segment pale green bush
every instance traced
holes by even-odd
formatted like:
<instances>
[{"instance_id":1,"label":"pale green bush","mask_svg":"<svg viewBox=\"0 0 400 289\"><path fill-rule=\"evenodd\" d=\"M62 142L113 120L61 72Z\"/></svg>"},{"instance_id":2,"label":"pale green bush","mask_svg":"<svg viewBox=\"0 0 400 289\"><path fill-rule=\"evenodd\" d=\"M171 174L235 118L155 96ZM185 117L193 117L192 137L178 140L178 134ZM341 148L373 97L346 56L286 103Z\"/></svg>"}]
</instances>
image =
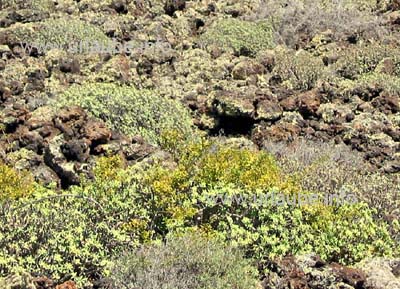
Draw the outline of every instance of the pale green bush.
<instances>
[{"instance_id":1,"label":"pale green bush","mask_svg":"<svg viewBox=\"0 0 400 289\"><path fill-rule=\"evenodd\" d=\"M340 54L338 61L335 63L334 68L337 74L342 77L350 79L357 79L361 75L372 72L376 69L378 65L383 59L388 58L392 58L396 64L400 67L400 56L399 49L395 47L383 44L376 43L372 44L363 44L352 46L347 49L343 50ZM397 68L397 73L400 73L400 68Z\"/></svg>"},{"instance_id":2,"label":"pale green bush","mask_svg":"<svg viewBox=\"0 0 400 289\"><path fill-rule=\"evenodd\" d=\"M236 54L245 55L250 55L254 56L258 51L274 47L274 44L272 30L269 23L265 22L259 22L255 23L233 18L229 18L227 19L220 19L213 23L199 39L199 43L203 46L213 45L219 48L225 49L232 49Z\"/></svg>"},{"instance_id":3,"label":"pale green bush","mask_svg":"<svg viewBox=\"0 0 400 289\"><path fill-rule=\"evenodd\" d=\"M316 86L318 80L328 80L329 74L321 59L304 50L298 51L280 49L276 49L275 66L272 72L280 77L285 85L289 88L303 90L309 90Z\"/></svg>"},{"instance_id":4,"label":"pale green bush","mask_svg":"<svg viewBox=\"0 0 400 289\"><path fill-rule=\"evenodd\" d=\"M16 31L18 40L36 48L40 51L44 53L52 49L64 49L70 52L75 53L79 52L86 53L94 53L101 50L103 46L105 48L111 47L112 41L105 35L101 29L91 24L81 20L70 18L59 18L57 19L49 19L39 23L34 28L34 30L20 31Z\"/></svg>"},{"instance_id":5,"label":"pale green bush","mask_svg":"<svg viewBox=\"0 0 400 289\"><path fill-rule=\"evenodd\" d=\"M107 123L110 127L129 135L140 135L153 144L157 144L159 140L159 136L162 131L170 129L175 129L184 134L190 135L192 132L192 121L189 111L181 105L178 101L164 98L156 94L156 92L149 90L139 90L133 87L104 83L90 83L82 85L75 85L66 90L63 94L59 96L59 106L74 104L78 105L88 110L92 115L101 119Z\"/></svg>"},{"instance_id":6,"label":"pale green bush","mask_svg":"<svg viewBox=\"0 0 400 289\"><path fill-rule=\"evenodd\" d=\"M224 289L228 288L247 289L255 289L258 282L257 277L257 269L253 268L248 260L244 259L240 251L217 241L193 234L177 237L169 238L165 244L158 244L143 246L138 251L128 252L117 260L111 274L116 288L127 289L135 288L148 289L156 289L160 288L171 289Z\"/></svg>"},{"instance_id":7,"label":"pale green bush","mask_svg":"<svg viewBox=\"0 0 400 289\"><path fill-rule=\"evenodd\" d=\"M49 0L3 0L0 4L0 9L10 8L18 10L19 9L29 9L43 11L51 11L54 9L54 5L53 1Z\"/></svg>"},{"instance_id":8,"label":"pale green bush","mask_svg":"<svg viewBox=\"0 0 400 289\"><path fill-rule=\"evenodd\" d=\"M283 143L277 144L272 143L266 144L265 149L278 156L277 160L283 169L287 174L295 175L303 190L319 192L326 194L340 194L341 192L355 195L359 202L366 202L372 208L376 209L376 216L380 218L384 215L396 214L400 217L400 174L387 175L377 172L373 172L368 164L363 158L361 154L352 150L344 144L338 145L320 142L305 141L303 140L289 146Z\"/></svg>"},{"instance_id":9,"label":"pale green bush","mask_svg":"<svg viewBox=\"0 0 400 289\"><path fill-rule=\"evenodd\" d=\"M269 20L272 24L275 38L277 43L286 45L292 48L304 47L304 43L310 40L319 33L329 30L328 29L332 31L333 41L347 38L351 36L362 37L366 39L374 38L378 39L387 33L386 29L382 26L382 20L378 17L372 14L372 10L377 9L376 1L353 1L345 0L327 1L319 0L315 1L311 0L262 0L258 9L249 18L255 20Z\"/></svg>"},{"instance_id":10,"label":"pale green bush","mask_svg":"<svg viewBox=\"0 0 400 289\"><path fill-rule=\"evenodd\" d=\"M296 176L303 177L294 173L294 178L282 172L273 157L266 153L224 147L217 144L195 143L183 145L173 141L174 137L170 135L167 147L171 148L177 162L175 168L166 168L159 164L155 164L143 172L139 181L144 202L150 202L155 210L150 213L155 229L160 232L183 231L198 229L215 234L237 246L245 248L248 254L256 258L272 257L294 254L316 253L326 260L348 263L356 262L367 256L398 254L389 231L389 225L382 220L373 219L377 212L362 201L355 204L327 204L321 202L325 192L315 191L321 197L318 203L308 205L290 204L284 201L279 204L270 201L271 193L283 195L292 200L300 195L307 197L311 192L301 188L302 182Z\"/></svg>"},{"instance_id":11,"label":"pale green bush","mask_svg":"<svg viewBox=\"0 0 400 289\"><path fill-rule=\"evenodd\" d=\"M105 161L100 161L96 171L96 178L94 182L87 182L83 185L78 187L71 187L68 191L56 192L42 188L36 188L35 192L28 198L20 199L0 208L0 256L0 277L4 277L24 271L37 274L41 276L47 276L58 282L73 280L82 288L90 285L93 280L103 277L107 274L106 268L115 256L139 243L142 231L131 229L128 233L121 224L137 217L146 218L145 212L132 201L137 195L136 190L122 187L123 181L128 183L129 175L121 170L119 161L115 159Z\"/></svg>"}]
</instances>

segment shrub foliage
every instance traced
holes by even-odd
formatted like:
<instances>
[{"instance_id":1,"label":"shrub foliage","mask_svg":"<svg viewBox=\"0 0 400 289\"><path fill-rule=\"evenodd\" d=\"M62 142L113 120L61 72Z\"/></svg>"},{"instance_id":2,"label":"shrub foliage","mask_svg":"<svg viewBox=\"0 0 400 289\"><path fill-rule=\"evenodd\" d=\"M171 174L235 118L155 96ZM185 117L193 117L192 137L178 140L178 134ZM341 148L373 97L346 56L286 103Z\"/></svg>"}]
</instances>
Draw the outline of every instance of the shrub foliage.
<instances>
[{"instance_id":1,"label":"shrub foliage","mask_svg":"<svg viewBox=\"0 0 400 289\"><path fill-rule=\"evenodd\" d=\"M200 38L200 42L203 46L214 45L220 48L227 49L233 49L236 54L245 55L254 55L259 51L265 49L272 48L274 44L272 32L270 25L266 22L253 23L233 18L229 18L227 19L217 20L212 26L208 28L204 34Z\"/></svg>"},{"instance_id":2,"label":"shrub foliage","mask_svg":"<svg viewBox=\"0 0 400 289\"><path fill-rule=\"evenodd\" d=\"M387 33L380 18L374 15L373 11L378 9L378 5L372 1L363 1L343 0L329 1L319 0L315 1L309 0L264 0L260 2L259 7L250 18L254 20L268 20L272 25L276 42L280 44L284 44L292 48L302 47L308 41L317 35L328 30L332 32L333 40L340 40L352 37L370 39L372 38L379 39Z\"/></svg>"},{"instance_id":3,"label":"shrub foliage","mask_svg":"<svg viewBox=\"0 0 400 289\"><path fill-rule=\"evenodd\" d=\"M198 289L210 289L214 288L221 289L229 288L246 289L256 288L257 280L257 273L248 260L244 259L240 251L215 240L194 234L187 234L180 237L170 237L165 244L158 244L143 246L137 250L132 252L128 252L117 260L116 264L112 270L112 274L116 288L140 288L153 289L160 288L183 289L189 288Z\"/></svg>"},{"instance_id":4,"label":"shrub foliage","mask_svg":"<svg viewBox=\"0 0 400 289\"><path fill-rule=\"evenodd\" d=\"M140 135L153 144L159 143L159 136L162 131L166 129L175 129L184 134L190 134L192 125L190 114L178 101L163 98L159 96L154 92L150 90L139 90L133 87L125 86L120 86L116 84L102 83L90 83L82 85L75 85L71 87L59 97L59 105L72 104L76 104L86 109L93 115L101 119L114 129L129 135Z\"/></svg>"},{"instance_id":5,"label":"shrub foliage","mask_svg":"<svg viewBox=\"0 0 400 289\"><path fill-rule=\"evenodd\" d=\"M266 257L273 257L291 254L317 253L325 260L353 263L370 256L387 256L398 255L398 224L391 228L383 219L376 219L377 211L363 201L354 204L320 203L298 205L287 201L300 193L307 198L314 190L298 180L298 174L291 175L280 168L274 157L266 152L234 148L205 139L191 140L176 131L166 131L160 135L160 145L171 153L172 159L168 166L155 160L125 168L117 157L99 159L94 178L60 193L37 187L32 195L16 200L0 210L0 275L4 276L24 271L33 272L63 281L69 279L77 281L80 286L90 285L92 280L109 275L115 261L115 282L125 281L142 285L155 279L151 276L158 276L173 288L190 284L197 288L225 288L227 283L236 284L237 288L252 287L253 273L242 259L228 249L207 245L198 240L190 241L180 239L163 246L150 246L135 252L140 244L168 239L172 236L195 232L229 243L234 247L243 248L246 254L260 260ZM266 193L282 193L286 200L270 203L264 198ZM181 269L191 276L197 272L196 278L180 278ZM126 251L126 257L114 261ZM242 277L244 272L249 272L248 278ZM159 283L149 283L151 289ZM163 264L172 264L169 270ZM126 261L129 266L121 267ZM322 195L326 192L315 191ZM204 247L210 250L199 250Z\"/></svg>"},{"instance_id":6,"label":"shrub foliage","mask_svg":"<svg viewBox=\"0 0 400 289\"><path fill-rule=\"evenodd\" d=\"M0 202L15 199L30 195L29 194L33 191L34 187L32 177L28 173L24 172L19 172L8 166L0 162Z\"/></svg>"}]
</instances>

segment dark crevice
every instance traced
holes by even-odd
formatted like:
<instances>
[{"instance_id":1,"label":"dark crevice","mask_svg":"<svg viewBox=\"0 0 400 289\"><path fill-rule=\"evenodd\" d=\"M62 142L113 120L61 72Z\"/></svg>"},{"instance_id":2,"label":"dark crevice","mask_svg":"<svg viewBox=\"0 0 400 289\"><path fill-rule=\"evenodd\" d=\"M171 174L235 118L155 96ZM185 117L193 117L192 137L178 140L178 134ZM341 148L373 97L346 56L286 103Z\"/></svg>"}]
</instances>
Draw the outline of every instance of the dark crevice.
<instances>
[{"instance_id":1,"label":"dark crevice","mask_svg":"<svg viewBox=\"0 0 400 289\"><path fill-rule=\"evenodd\" d=\"M213 136L221 135L234 136L250 136L253 128L256 122L253 118L246 116L235 116L219 115L215 117L217 123L216 127L210 130L210 135Z\"/></svg>"}]
</instances>

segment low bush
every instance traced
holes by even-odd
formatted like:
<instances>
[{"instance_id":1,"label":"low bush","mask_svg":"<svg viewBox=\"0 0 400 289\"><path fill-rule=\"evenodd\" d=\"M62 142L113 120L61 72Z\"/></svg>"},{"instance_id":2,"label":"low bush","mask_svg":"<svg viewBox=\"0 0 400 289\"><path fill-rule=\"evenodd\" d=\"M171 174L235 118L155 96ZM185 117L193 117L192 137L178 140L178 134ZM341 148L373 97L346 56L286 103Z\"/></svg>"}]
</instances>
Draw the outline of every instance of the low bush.
<instances>
[{"instance_id":1,"label":"low bush","mask_svg":"<svg viewBox=\"0 0 400 289\"><path fill-rule=\"evenodd\" d=\"M270 143L264 148L275 155L280 166L286 174L293 175L303 190L319 192L326 194L340 194L341 192L355 195L359 202L364 202L376 210L375 217L381 218L385 215L389 215L394 214L400 217L400 200L399 196L400 188L400 174L395 174L389 175L371 171L368 164L364 160L362 155L352 150L344 144L336 145L328 143L307 141L303 140L294 144L288 145L284 143L276 144Z\"/></svg>"},{"instance_id":2,"label":"low bush","mask_svg":"<svg viewBox=\"0 0 400 289\"><path fill-rule=\"evenodd\" d=\"M199 43L203 46L213 45L226 50L231 48L236 54L243 55L249 55L253 56L260 50L272 48L274 44L272 31L270 25L266 22L260 22L254 23L233 18L224 19L218 20L212 24L200 38Z\"/></svg>"},{"instance_id":3,"label":"low bush","mask_svg":"<svg viewBox=\"0 0 400 289\"><path fill-rule=\"evenodd\" d=\"M110 263L112 259L123 251L133 247L141 241L142 231L132 229L128 231L123 228L122 224L139 216L145 218L145 214L132 201L137 191L122 188L123 180L128 182L129 176L122 169L117 167L119 161L114 158L101 160L96 170L97 175L95 182L87 182L79 187L73 187L67 191L58 193L50 190L38 187L29 198L23 198L13 202L7 207L2 207L0 211L0 248L0 276L6 276L25 271L48 277L60 282L73 280L81 287L91 285L92 281L100 278L107 273L105 269Z\"/></svg>"},{"instance_id":4,"label":"low bush","mask_svg":"<svg viewBox=\"0 0 400 289\"><path fill-rule=\"evenodd\" d=\"M160 163L156 160L124 168L122 161L116 157L100 159L97 164L94 181L83 181L80 186L73 186L66 191L56 192L39 187L28 197L19 198L0 210L0 277L25 271L47 276L59 281L74 280L81 286L90 286L94 280L110 275L113 261L124 252L131 252L141 244L191 232L201 233L228 242L234 247L244 248L246 254L260 260L264 258L294 254L317 253L325 260L352 263L371 256L391 256L399 254L395 239L398 233L398 226L390 229L384 219L374 219L378 212L363 202L354 204L326 203L320 201L310 204L292 203L300 193L304 197L310 196L296 177L305 175L289 175L280 169L275 159L268 153L228 147L205 139L189 141L176 131L161 134L161 145L170 151L173 161ZM117 264L117 282L127 279L131 282L148 282L153 274L162 274L163 260L154 255L150 261L159 260L159 267L147 266L142 259L129 255ZM229 274L220 276L216 285L214 279L194 286L225 286L227 282L242 282L238 286L250 285L251 279L230 279L233 273L241 274L243 266L231 267L232 259L210 255L203 251L195 250L203 259L194 258L193 262L202 268L218 268L221 258L226 262L220 271ZM175 253L164 260L168 263L178 264L176 268L187 268L192 262L180 265L181 256L191 255L183 245L170 245L159 250L166 251L173 247L182 250L182 255ZM155 269L148 275L140 275L145 279L132 279L126 276L133 272L143 272L147 268ZM285 198L271 203L265 197L267 193L281 193ZM201 281L205 281L212 274L207 271ZM170 277L167 282L174 282L178 279ZM125 261L132 265L122 267Z\"/></svg>"},{"instance_id":5,"label":"low bush","mask_svg":"<svg viewBox=\"0 0 400 289\"><path fill-rule=\"evenodd\" d=\"M54 7L54 3L50 0L31 0L27 1L23 0L3 0L0 4L0 9L2 9L11 8L16 10L21 9L30 9L42 11L51 11Z\"/></svg>"},{"instance_id":6,"label":"low bush","mask_svg":"<svg viewBox=\"0 0 400 289\"><path fill-rule=\"evenodd\" d=\"M299 206L284 202L279 205L265 201L265 195L276 191L293 200L298 193L308 197L311 192L303 189L296 181L296 175L291 177L284 174L270 155L260 152L228 148L206 142L202 144L185 144L181 146L178 141L172 151L176 157L177 164L174 169L166 168L156 164L145 171L144 176L138 181L141 185L140 189L145 202L151 201L152 208L158 208L150 213L156 232L186 231L191 228L199 228L208 232L213 232L223 239L245 248L248 254L257 258L272 257L289 254L297 254L315 252L327 260L349 263L355 262L368 255L390 255L394 246L394 242L389 233L387 223L374 219L376 212L364 203L336 205L332 203L327 205L321 202L309 205ZM175 136L169 134L170 141Z\"/></svg>"},{"instance_id":7,"label":"low bush","mask_svg":"<svg viewBox=\"0 0 400 289\"><path fill-rule=\"evenodd\" d=\"M364 91L367 95L369 91L379 92L385 91L393 95L400 95L400 77L395 76L381 73L367 73L359 76L357 80L339 82L339 86L342 88L344 95L353 95L357 93L362 95Z\"/></svg>"},{"instance_id":8,"label":"low bush","mask_svg":"<svg viewBox=\"0 0 400 289\"><path fill-rule=\"evenodd\" d=\"M60 96L58 106L75 104L84 108L94 116L103 120L112 128L129 135L141 135L148 141L153 144L159 143L159 136L162 131L168 129L175 129L179 131L183 134L190 135L192 132L192 121L189 111L181 105L178 101L164 98L159 96L154 92L150 90L139 90L133 87L104 83L90 83L82 85L75 85L71 87Z\"/></svg>"},{"instance_id":9,"label":"low bush","mask_svg":"<svg viewBox=\"0 0 400 289\"><path fill-rule=\"evenodd\" d=\"M23 32L19 32L19 40L37 48L41 52L46 52L51 49L55 48L68 50L70 52L81 52L85 53L92 52L99 47L109 47L111 44L111 40L97 27L91 24L77 19L60 18L56 19L49 19L39 23L34 31Z\"/></svg>"},{"instance_id":10,"label":"low bush","mask_svg":"<svg viewBox=\"0 0 400 289\"><path fill-rule=\"evenodd\" d=\"M139 250L127 253L117 260L111 275L114 280L114 284L115 288L133 288L154 289L158 288L179 289L210 289L214 288L219 289L231 288L244 289L257 288L257 270L253 268L248 260L244 259L240 251L215 240L192 234L168 239L165 244L156 244L141 247Z\"/></svg>"},{"instance_id":11,"label":"low bush","mask_svg":"<svg viewBox=\"0 0 400 289\"><path fill-rule=\"evenodd\" d=\"M30 195L34 189L33 179L29 173L25 172L20 172L4 164L0 160L0 204L5 201L9 201Z\"/></svg>"},{"instance_id":12,"label":"low bush","mask_svg":"<svg viewBox=\"0 0 400 289\"><path fill-rule=\"evenodd\" d=\"M253 15L248 18L255 20L267 20L271 22L274 30L276 42L280 44L285 44L292 48L297 48L301 47L319 33L329 30L333 31L333 42L350 37L361 37L367 39L375 38L379 39L387 33L382 24L382 20L378 17L372 14L372 10L377 9L377 5L372 4L373 1L351 1L345 0L329 1L317 0L319 1L305 0L263 0Z\"/></svg>"},{"instance_id":13,"label":"low bush","mask_svg":"<svg viewBox=\"0 0 400 289\"><path fill-rule=\"evenodd\" d=\"M321 59L312 55L311 53L303 50L297 52L292 50L277 49L275 59L276 64L273 70L273 73L279 76L285 85L289 88L303 90L309 90L316 86L317 81L320 80L328 79L329 74Z\"/></svg>"},{"instance_id":14,"label":"low bush","mask_svg":"<svg viewBox=\"0 0 400 289\"><path fill-rule=\"evenodd\" d=\"M356 45L347 49L342 51L337 62L335 63L334 68L337 74L342 77L349 79L357 79L361 75L373 72L381 61L386 58L392 58L395 64L397 62L397 73L400 73L400 54L397 48L387 45L376 43L372 44L364 44Z\"/></svg>"}]
</instances>

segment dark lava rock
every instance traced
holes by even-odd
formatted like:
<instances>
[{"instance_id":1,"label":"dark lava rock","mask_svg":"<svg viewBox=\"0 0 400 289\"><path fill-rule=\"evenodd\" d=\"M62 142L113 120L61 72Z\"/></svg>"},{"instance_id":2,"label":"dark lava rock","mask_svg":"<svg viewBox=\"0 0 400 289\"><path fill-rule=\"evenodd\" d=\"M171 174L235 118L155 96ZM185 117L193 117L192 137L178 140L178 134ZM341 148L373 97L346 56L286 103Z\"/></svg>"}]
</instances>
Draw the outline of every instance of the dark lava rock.
<instances>
[{"instance_id":1,"label":"dark lava rock","mask_svg":"<svg viewBox=\"0 0 400 289\"><path fill-rule=\"evenodd\" d=\"M362 289L364 284L366 281L366 277L364 273L360 270L347 267L341 265L336 263L331 263L330 267L334 275L340 280L346 284L352 286L357 289Z\"/></svg>"},{"instance_id":2,"label":"dark lava rock","mask_svg":"<svg viewBox=\"0 0 400 289\"><path fill-rule=\"evenodd\" d=\"M128 12L128 7L126 1L122 0L113 0L113 1L110 6L113 9L118 13L121 14L127 14Z\"/></svg>"},{"instance_id":3,"label":"dark lava rock","mask_svg":"<svg viewBox=\"0 0 400 289\"><path fill-rule=\"evenodd\" d=\"M265 69L262 65L254 61L250 60L245 60L241 62L240 62L233 68L232 73L233 78L239 80L244 80L248 77L252 75L263 74Z\"/></svg>"},{"instance_id":4,"label":"dark lava rock","mask_svg":"<svg viewBox=\"0 0 400 289\"><path fill-rule=\"evenodd\" d=\"M36 289L53 289L55 285L53 280L50 279L46 277L37 277L33 279L33 283L35 284Z\"/></svg>"},{"instance_id":5,"label":"dark lava rock","mask_svg":"<svg viewBox=\"0 0 400 289\"><path fill-rule=\"evenodd\" d=\"M0 59L0 71L5 69L6 65L6 64L5 60Z\"/></svg>"},{"instance_id":6,"label":"dark lava rock","mask_svg":"<svg viewBox=\"0 0 400 289\"><path fill-rule=\"evenodd\" d=\"M16 156L14 160L8 159L7 154L2 157L4 161L13 165L17 164L25 169L31 170L36 180L45 184L53 182L64 188L79 184L81 173L88 178L93 177L92 170L96 156L117 154L129 161L137 161L145 158L153 152L154 148L144 142L140 143L132 142L132 139L120 134L114 133L102 122L89 117L83 109L76 106L66 107L55 113L47 107L42 107L36 112L31 113L24 107L15 104L0 111L5 117L0 120L0 124L5 125L6 131L0 138L0 147L9 147ZM27 153L18 153L23 149L28 152L28 159L19 160ZM9 143L15 144L10 148Z\"/></svg>"},{"instance_id":7,"label":"dark lava rock","mask_svg":"<svg viewBox=\"0 0 400 289\"><path fill-rule=\"evenodd\" d=\"M68 161L72 161L85 162L89 157L89 150L88 146L86 142L82 140L72 140L70 141L65 143L61 145L61 148L62 152L67 159Z\"/></svg>"},{"instance_id":8,"label":"dark lava rock","mask_svg":"<svg viewBox=\"0 0 400 289\"><path fill-rule=\"evenodd\" d=\"M165 5L164 8L165 13L170 16L173 16L176 10L177 11L184 10L186 6L186 0L167 0Z\"/></svg>"},{"instance_id":9,"label":"dark lava rock","mask_svg":"<svg viewBox=\"0 0 400 289\"><path fill-rule=\"evenodd\" d=\"M60 65L60 71L66 73L79 73L80 71L80 65L79 60L78 60L74 58L72 59L61 59L60 62L59 67Z\"/></svg>"},{"instance_id":10,"label":"dark lava rock","mask_svg":"<svg viewBox=\"0 0 400 289\"><path fill-rule=\"evenodd\" d=\"M319 95L317 91L313 90L314 91L310 91L300 94L297 99L298 103L297 105L300 113L306 118L309 116L315 116L320 106L321 102L320 96Z\"/></svg>"}]
</instances>

